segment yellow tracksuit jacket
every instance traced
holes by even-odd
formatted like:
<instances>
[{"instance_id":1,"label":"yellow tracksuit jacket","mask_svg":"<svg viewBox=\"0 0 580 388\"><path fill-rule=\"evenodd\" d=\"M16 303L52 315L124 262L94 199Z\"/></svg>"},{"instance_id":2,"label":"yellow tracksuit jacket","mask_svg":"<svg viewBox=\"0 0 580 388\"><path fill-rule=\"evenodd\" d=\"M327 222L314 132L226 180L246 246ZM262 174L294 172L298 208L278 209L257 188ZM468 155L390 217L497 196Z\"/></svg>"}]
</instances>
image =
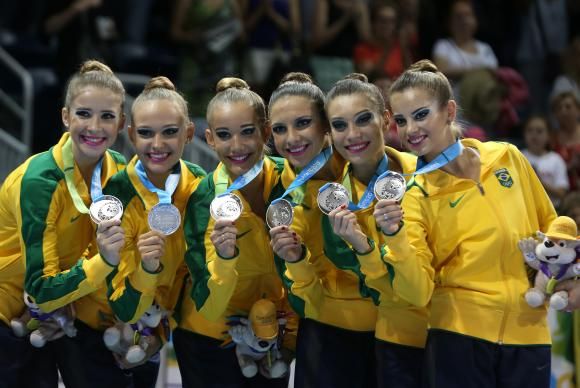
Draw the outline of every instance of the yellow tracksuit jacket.
<instances>
[{"instance_id":1,"label":"yellow tracksuit jacket","mask_svg":"<svg viewBox=\"0 0 580 388\"><path fill-rule=\"evenodd\" d=\"M51 311L74 301L86 303L95 311L106 309L105 277L114 269L97 254L95 238L95 227L88 214L80 214L74 205L66 184L63 170L62 147L69 138L69 134L65 133L57 144L50 150L33 156L11 173L4 183L0 192L0 319L6 322L22 313L24 306L22 296L23 288L35 298L37 304L45 311ZM113 174L124 168L125 160L120 154L110 150L104 156L101 180L103 187ZM87 207L91 202L90 193L76 164L73 181ZM96 324L77 311L77 318L92 326Z\"/></svg>"},{"instance_id":2,"label":"yellow tracksuit jacket","mask_svg":"<svg viewBox=\"0 0 580 388\"><path fill-rule=\"evenodd\" d=\"M322 214L317 204L318 189L327 182L311 178L305 185L303 202L295 207L295 214L292 229L301 236L305 247L303 258L296 263L289 263L276 256L276 260L279 272L290 292L289 299L294 310L302 317L313 319L322 323L354 331L374 331L377 317L377 309L371 297L374 292L365 285L356 255L343 241L332 233L327 217ZM282 185L287 188L297 176L287 161L282 177ZM344 169L344 161L336 154L329 160L338 177ZM347 255L340 255L345 250Z\"/></svg>"},{"instance_id":3,"label":"yellow tracksuit jacket","mask_svg":"<svg viewBox=\"0 0 580 388\"><path fill-rule=\"evenodd\" d=\"M429 328L446 330L500 344L523 345L550 344L545 308L529 308L523 295L530 286L523 257L517 246L519 239L533 235L538 230L545 231L556 216L555 210L534 171L524 156L511 144L492 142L482 143L473 139L464 139L463 146L476 148L481 157L481 181L486 195L481 195L473 181L456 177L439 170L416 177L416 185L406 194L403 204L405 213L403 226L395 235L385 238L389 250L384 258L395 270L393 285L395 292L412 303L423 307L431 300Z\"/></svg>"},{"instance_id":4,"label":"yellow tracksuit jacket","mask_svg":"<svg viewBox=\"0 0 580 388\"><path fill-rule=\"evenodd\" d=\"M147 219L150 209L159 202L157 194L148 190L140 180L134 168L138 159L135 155L124 171L114 176L103 193L113 195L120 199L125 209L121 225L125 233L125 245L121 252L121 260L119 266L107 278L110 306L117 317L126 322L135 323L155 300L162 308L171 313L177 303L188 271L184 261L184 256L186 247L183 232L183 222L187 201L205 176L205 172L197 165L180 160L181 170L179 182L172 196L172 203L179 210L182 217L182 223L177 231L165 238L165 253L161 259L162 269L159 273L152 273L145 270L141 263L141 258L137 246L138 237L150 230Z\"/></svg>"},{"instance_id":5,"label":"yellow tracksuit jacket","mask_svg":"<svg viewBox=\"0 0 580 388\"><path fill-rule=\"evenodd\" d=\"M189 201L185 226L185 234L188 246L186 261L191 273L191 282L187 285L182 302L180 328L206 336L218 339L224 338L224 332L227 332L226 317L237 314L248 314L253 303L262 297L272 300L280 310L287 310L286 294L282 282L277 274L267 228L263 219L253 213L248 202L239 191L233 191L242 199L243 211L240 217L235 223L237 230L237 255L229 259L220 258L209 237L213 230L215 222L209 212L209 207L216 194L217 173L224 167L220 164L215 171L205 178ZM263 199L267 203L283 194L283 190L279 182L283 164L282 159L266 157L262 173L264 190Z\"/></svg>"}]
</instances>

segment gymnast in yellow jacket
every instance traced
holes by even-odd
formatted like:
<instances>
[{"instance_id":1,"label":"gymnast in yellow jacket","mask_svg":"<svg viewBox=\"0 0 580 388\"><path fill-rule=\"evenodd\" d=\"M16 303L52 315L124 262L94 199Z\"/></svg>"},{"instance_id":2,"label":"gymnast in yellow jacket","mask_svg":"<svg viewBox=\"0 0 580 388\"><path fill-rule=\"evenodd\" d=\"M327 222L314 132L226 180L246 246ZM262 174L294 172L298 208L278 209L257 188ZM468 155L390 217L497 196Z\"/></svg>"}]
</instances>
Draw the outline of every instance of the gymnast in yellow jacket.
<instances>
[{"instance_id":1,"label":"gymnast in yellow jacket","mask_svg":"<svg viewBox=\"0 0 580 388\"><path fill-rule=\"evenodd\" d=\"M387 386L394 381L401 387L419 387L421 379L420 366L427 333L427 308L414 306L399 296L392 287L398 273L381 261L385 250L383 235L377 227L373 214L373 205L375 201L375 184L389 171L406 174L414 170L416 157L384 146L383 133L387 126L385 103L379 90L361 74L352 74L334 85L326 97L326 109L332 131L332 139L336 150L349 162L345 169L341 182L348 192L350 203L331 211L325 220L327 245L340 247L335 254L336 260L344 260L350 256L359 260L349 259L360 265L361 277L373 300L379 306L375 335L376 371L378 386Z\"/></svg>"},{"instance_id":2,"label":"gymnast in yellow jacket","mask_svg":"<svg viewBox=\"0 0 580 388\"><path fill-rule=\"evenodd\" d=\"M308 75L301 73L288 73L271 96L269 107L274 142L278 152L287 159L282 178L283 185L288 191L284 199L294 203L294 218L291 225L278 226L271 229L272 245L280 272L289 290L289 300L301 319L298 332L295 377L295 386L373 386L375 372L373 347L377 310L371 296L370 289L364 285L356 256L350 255L344 260L336 254L342 248L336 241L328 241L322 214L317 203L317 193L325 183L340 180L345 164L341 156L330 148L330 128L324 108L324 95ZM342 244L351 255L351 250Z\"/></svg>"},{"instance_id":3,"label":"gymnast in yellow jacket","mask_svg":"<svg viewBox=\"0 0 580 388\"><path fill-rule=\"evenodd\" d=\"M264 103L260 96L250 90L245 82L237 78L224 78L218 82L216 94L208 105L206 139L221 161L217 168L204 179L189 200L184 228L188 247L186 258L191 274L191 282L187 284L183 295L179 327L174 333L174 344L184 387L251 387L263 385L286 387L288 382L284 378L268 380L259 374L251 379L242 375L234 350L219 347L227 333L226 317L237 314L248 314L254 302L262 298L273 300L279 310L288 310L283 283L277 274L264 219L267 205L272 198L277 198L281 192L280 180L283 164L281 160L264 156L264 145L269 135ZM215 197L228 193L227 198L238 198L233 218L221 218L224 209L217 207Z\"/></svg>"},{"instance_id":4,"label":"gymnast in yellow jacket","mask_svg":"<svg viewBox=\"0 0 580 388\"><path fill-rule=\"evenodd\" d=\"M0 359L3 371L0 375L0 386L57 386L56 361L61 367L61 373L66 384L82 384L83 380L74 379L69 355L62 351L62 340L47 344L43 350L31 350L27 338L19 339L10 334L10 320L19 317L24 311L23 290L27 291L45 313L75 302L88 306L94 311L107 311L105 278L119 262L112 258L104 258L98 255L95 234L96 227L89 215L89 206L112 175L124 167L125 161L121 155L108 149L115 141L124 124L123 105L125 92L121 82L106 65L96 61L86 61L68 82L62 120L67 130L56 145L48 151L33 156L11 173L4 182L0 191ZM103 234L114 244L122 243L122 234L114 221L99 226ZM95 326L99 323L82 308L76 312L77 321ZM52 371L46 364L53 364ZM31 369L40 372L30 374ZM84 358L75 362L88 361Z\"/></svg>"},{"instance_id":5,"label":"gymnast in yellow jacket","mask_svg":"<svg viewBox=\"0 0 580 388\"><path fill-rule=\"evenodd\" d=\"M121 260L117 269L107 278L109 287L109 302L115 315L122 321L134 323L156 302L166 314L170 322L188 271L184 262L185 246L182 223L187 202L205 174L201 168L181 159L185 145L194 135L194 127L189 118L186 102L167 77L157 77L150 80L132 106L129 136L136 150L136 155L124 171L113 177L104 192L119 198L125 208L121 225L125 234L125 244L120 252ZM148 359L159 350L161 342L151 335L151 344L146 350ZM164 319L156 332L167 341L171 323ZM122 367L135 367L121 360Z\"/></svg>"},{"instance_id":6,"label":"gymnast in yellow jacket","mask_svg":"<svg viewBox=\"0 0 580 388\"><path fill-rule=\"evenodd\" d=\"M418 305L430 304L429 330L426 351L426 379L428 387L549 387L550 363L550 342L545 308L530 308L523 297L530 285L522 256L517 246L519 239L533 235L538 230L546 230L557 215L535 172L525 158L512 144L493 142L482 143L472 139L457 140L460 134L454 122L457 109L448 80L430 61L419 61L393 83L390 95L391 112L404 145L419 156L415 182L403 201L404 217L400 205L383 199L375 206L375 219L385 233L388 250L384 260L395 268L395 290L404 298Z\"/></svg>"}]
</instances>

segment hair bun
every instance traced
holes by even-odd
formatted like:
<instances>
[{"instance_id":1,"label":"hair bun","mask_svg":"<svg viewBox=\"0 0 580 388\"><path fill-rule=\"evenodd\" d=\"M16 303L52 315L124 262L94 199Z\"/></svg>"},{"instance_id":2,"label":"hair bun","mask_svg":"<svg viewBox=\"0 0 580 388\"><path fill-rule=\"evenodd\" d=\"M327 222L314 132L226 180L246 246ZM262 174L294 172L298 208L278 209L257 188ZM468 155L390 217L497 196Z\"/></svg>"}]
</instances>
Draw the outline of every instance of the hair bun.
<instances>
[{"instance_id":1,"label":"hair bun","mask_svg":"<svg viewBox=\"0 0 580 388\"><path fill-rule=\"evenodd\" d=\"M365 75L361 73L351 73L349 74L342 79L345 80L356 80L360 81L364 83L368 83L368 77Z\"/></svg>"},{"instance_id":2,"label":"hair bun","mask_svg":"<svg viewBox=\"0 0 580 388\"><path fill-rule=\"evenodd\" d=\"M145 86L142 92L146 92L156 88L172 90L172 91L176 91L176 89L174 85L167 77L163 76L158 76L149 80L147 84Z\"/></svg>"},{"instance_id":3,"label":"hair bun","mask_svg":"<svg viewBox=\"0 0 580 388\"><path fill-rule=\"evenodd\" d=\"M243 80L239 78L233 77L227 77L223 78L217 83L216 88L216 93L218 93L226 90L231 88L240 89L250 89L249 85Z\"/></svg>"},{"instance_id":4,"label":"hair bun","mask_svg":"<svg viewBox=\"0 0 580 388\"><path fill-rule=\"evenodd\" d=\"M83 74L92 71L98 71L107 72L105 73L113 74L112 70L106 65L96 60L86 60L88 61L83 62L79 70L79 74Z\"/></svg>"},{"instance_id":5,"label":"hair bun","mask_svg":"<svg viewBox=\"0 0 580 388\"><path fill-rule=\"evenodd\" d=\"M408 70L411 71L424 72L439 73L439 70L435 64L431 61L427 59L423 59L416 62L411 65Z\"/></svg>"},{"instance_id":6,"label":"hair bun","mask_svg":"<svg viewBox=\"0 0 580 388\"><path fill-rule=\"evenodd\" d=\"M283 85L283 84L291 82L307 84L314 84L314 82L311 76L305 73L301 72L290 72L285 75L281 80L279 86Z\"/></svg>"}]
</instances>

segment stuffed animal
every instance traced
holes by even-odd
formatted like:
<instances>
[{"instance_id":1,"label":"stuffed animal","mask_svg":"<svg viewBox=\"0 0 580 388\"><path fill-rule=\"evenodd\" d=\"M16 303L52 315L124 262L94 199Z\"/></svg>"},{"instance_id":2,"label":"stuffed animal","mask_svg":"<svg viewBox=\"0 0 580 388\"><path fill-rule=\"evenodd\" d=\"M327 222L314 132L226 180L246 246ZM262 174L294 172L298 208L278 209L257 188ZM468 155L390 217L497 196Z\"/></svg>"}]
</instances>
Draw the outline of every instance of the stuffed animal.
<instances>
[{"instance_id":1,"label":"stuffed animal","mask_svg":"<svg viewBox=\"0 0 580 388\"><path fill-rule=\"evenodd\" d=\"M265 378L282 378L288 371L288 364L282 359L281 344L284 331L287 322L285 318L278 318L276 307L272 301L265 299L261 299L254 303L247 318L239 316L229 318L231 327L228 332L235 346L236 355L243 375L248 378L254 377L259 371Z\"/></svg>"},{"instance_id":2,"label":"stuffed animal","mask_svg":"<svg viewBox=\"0 0 580 388\"><path fill-rule=\"evenodd\" d=\"M18 337L24 337L30 333L29 341L35 347L39 348L44 346L48 341L57 339L65 335L69 337L74 337L77 333L74 323L74 311L72 305L68 305L58 309L50 313L43 312L34 301L30 295L24 292L24 300L27 308L24 314L20 317L11 320L11 327L14 333Z\"/></svg>"},{"instance_id":3,"label":"stuffed animal","mask_svg":"<svg viewBox=\"0 0 580 388\"><path fill-rule=\"evenodd\" d=\"M568 295L566 291L553 292L557 282L580 275L580 265L577 261L579 254L580 241L577 236L577 226L574 220L568 217L562 216L554 220L545 234L538 230L537 235L541 242L539 243L533 238L522 239L518 244L527 264L538 271L535 278L534 287L529 289L525 295L526 302L532 307L538 307L544 304L546 296L550 295L549 306L557 310L563 310L568 304Z\"/></svg>"},{"instance_id":4,"label":"stuffed animal","mask_svg":"<svg viewBox=\"0 0 580 388\"><path fill-rule=\"evenodd\" d=\"M157 303L154 302L135 324L120 322L106 330L103 335L103 339L105 344L108 349L117 354L122 356L128 363L133 364L139 363L145 359L147 349L150 344L148 337L154 335L154 331L164 318L166 314Z\"/></svg>"}]
</instances>

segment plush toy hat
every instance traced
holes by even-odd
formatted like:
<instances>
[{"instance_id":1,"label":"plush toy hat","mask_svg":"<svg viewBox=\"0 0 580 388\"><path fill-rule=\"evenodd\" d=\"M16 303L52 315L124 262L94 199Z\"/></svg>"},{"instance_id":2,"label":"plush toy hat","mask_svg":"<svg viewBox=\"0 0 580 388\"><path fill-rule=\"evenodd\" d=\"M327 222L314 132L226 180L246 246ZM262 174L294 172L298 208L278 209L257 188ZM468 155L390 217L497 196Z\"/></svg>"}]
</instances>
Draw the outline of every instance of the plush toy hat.
<instances>
[{"instance_id":1,"label":"plush toy hat","mask_svg":"<svg viewBox=\"0 0 580 388\"><path fill-rule=\"evenodd\" d=\"M255 302L250 311L249 318L254 333L257 337L268 340L275 338L278 334L278 324L276 307L272 301L265 299L261 299Z\"/></svg>"},{"instance_id":2,"label":"plush toy hat","mask_svg":"<svg viewBox=\"0 0 580 388\"><path fill-rule=\"evenodd\" d=\"M545 234L548 238L555 240L564 240L573 241L577 240L577 227L576 223L572 218L564 216L560 216L553 221L548 230Z\"/></svg>"}]
</instances>

